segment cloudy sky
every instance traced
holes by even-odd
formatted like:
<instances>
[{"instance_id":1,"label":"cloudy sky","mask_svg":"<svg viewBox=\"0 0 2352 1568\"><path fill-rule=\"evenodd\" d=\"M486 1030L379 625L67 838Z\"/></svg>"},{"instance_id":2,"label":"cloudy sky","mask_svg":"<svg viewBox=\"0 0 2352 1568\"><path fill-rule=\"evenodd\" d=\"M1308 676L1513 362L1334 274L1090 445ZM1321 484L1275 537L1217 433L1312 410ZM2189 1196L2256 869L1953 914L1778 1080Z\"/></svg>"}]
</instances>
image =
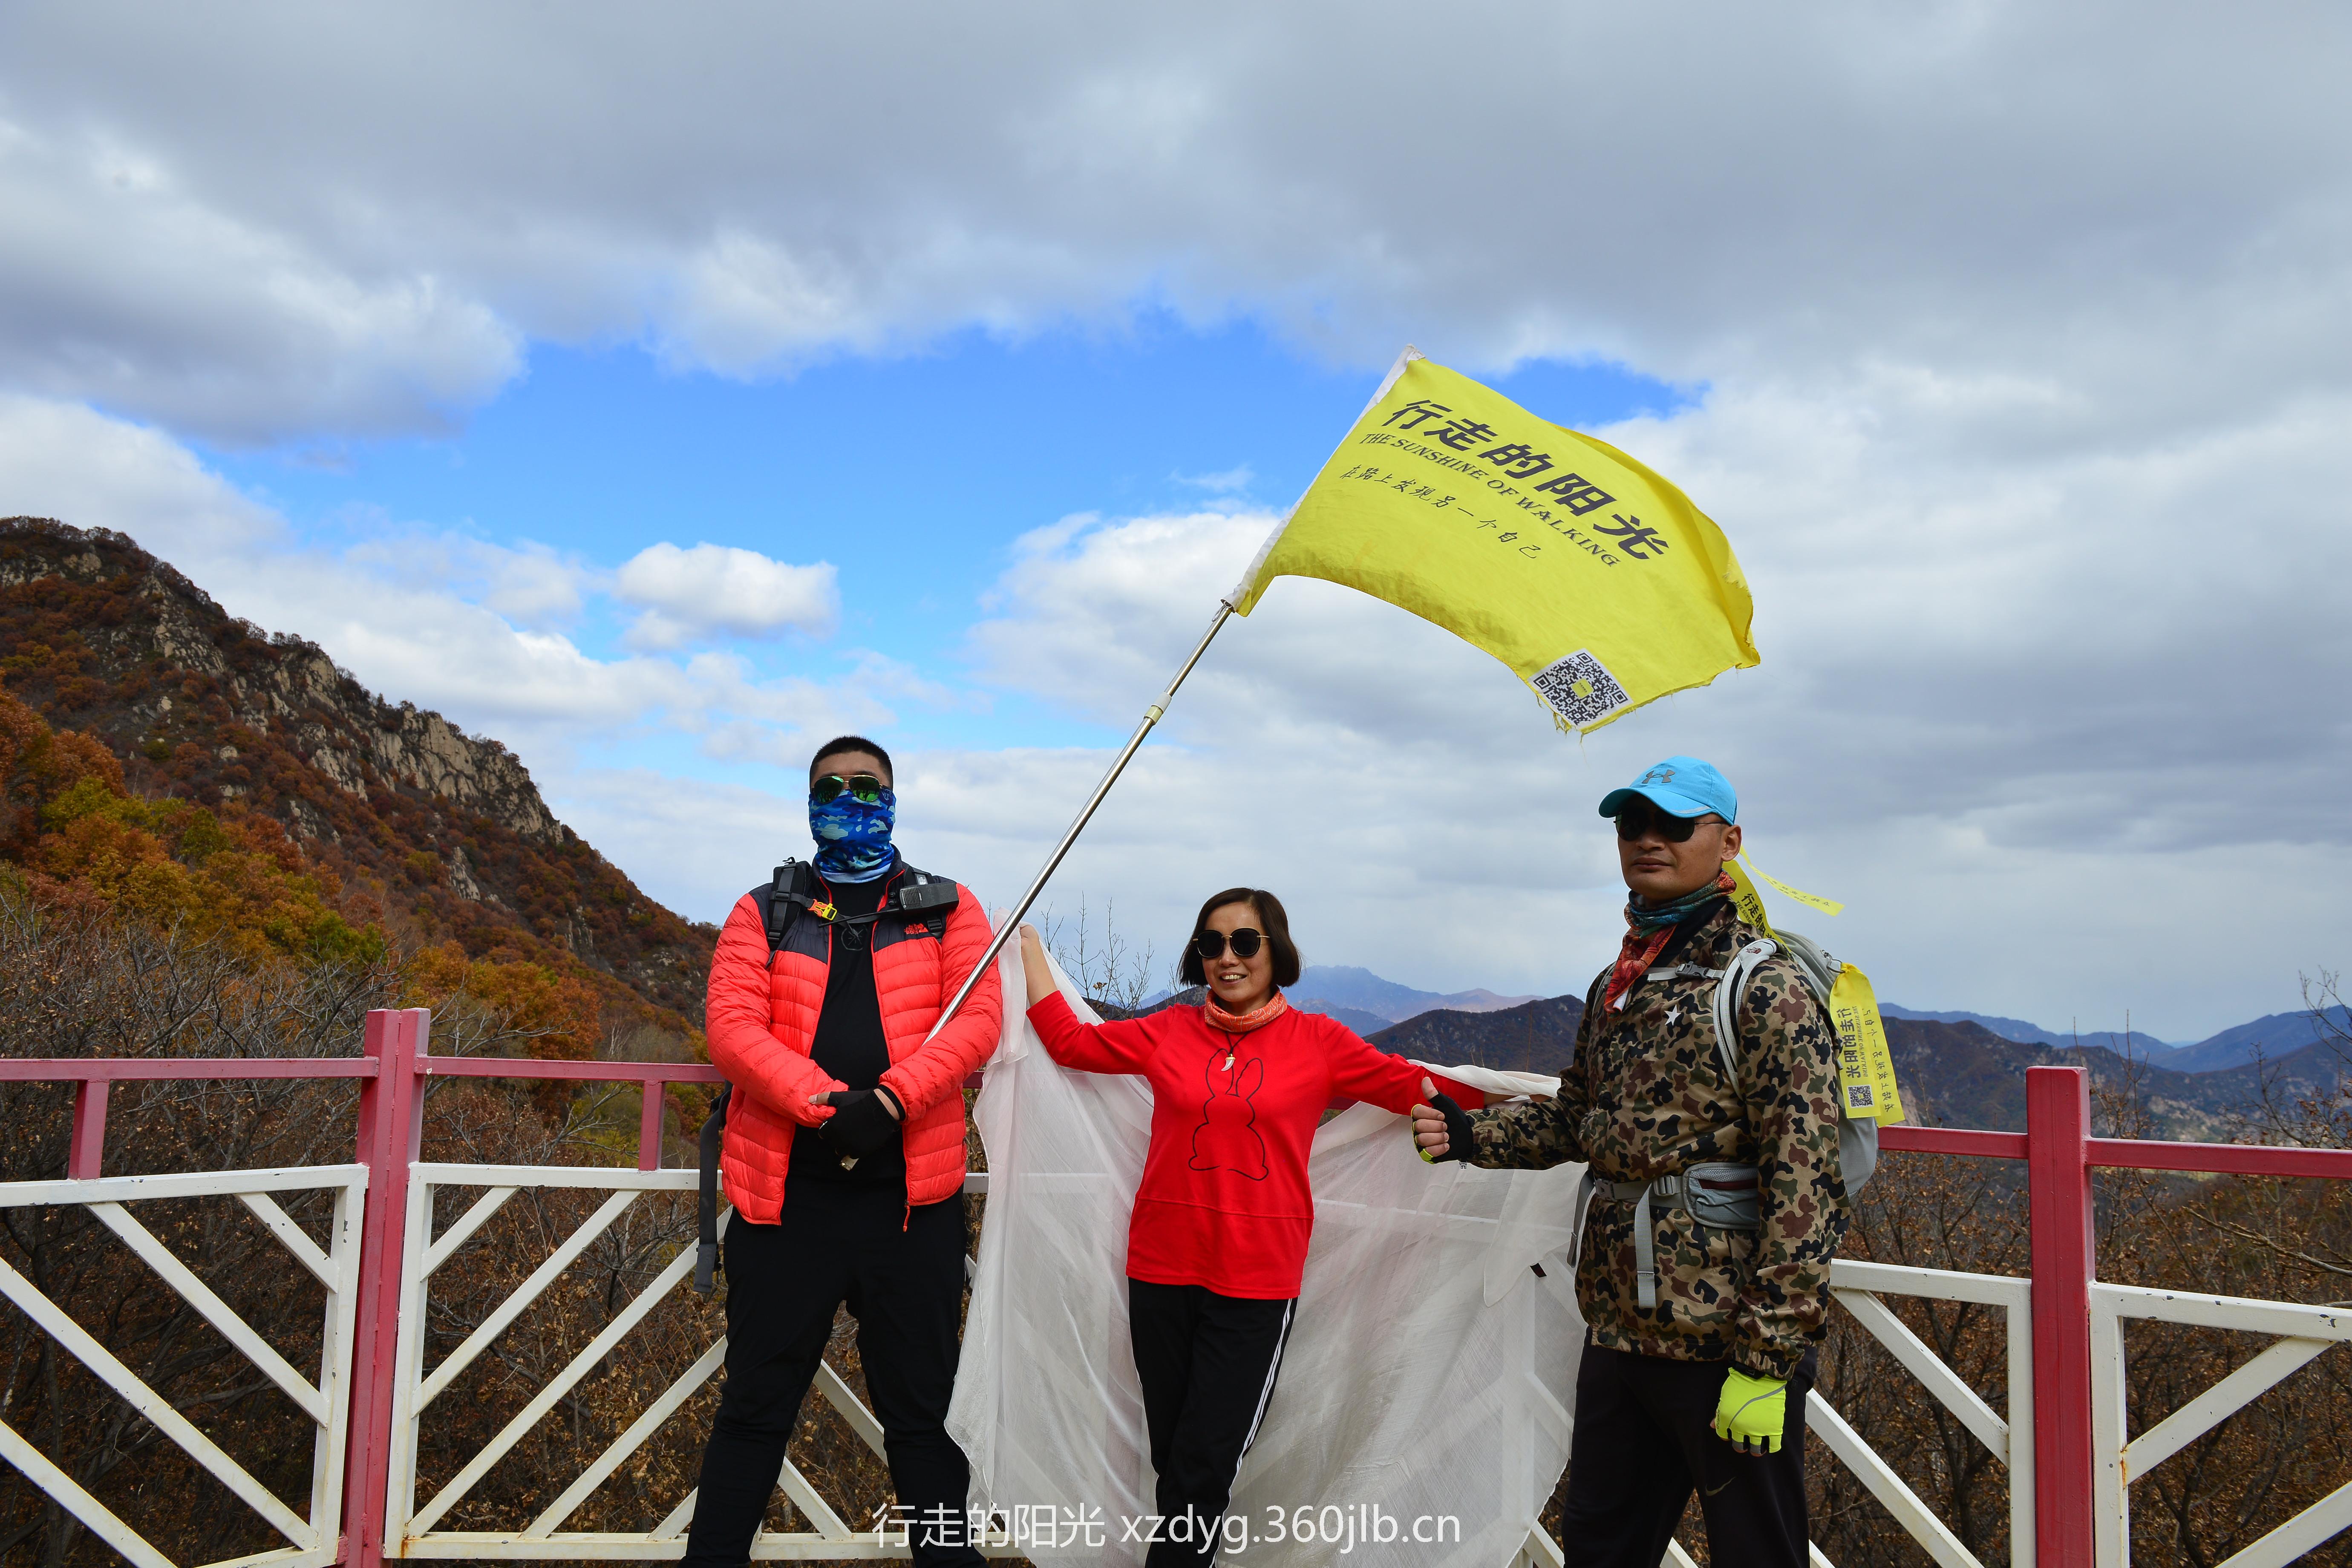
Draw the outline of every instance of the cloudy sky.
<instances>
[{"instance_id":1,"label":"cloudy sky","mask_svg":"<svg viewBox=\"0 0 2352 1568\"><path fill-rule=\"evenodd\" d=\"M1596 796L1666 752L1709 755L1738 783L1757 861L1849 909L1803 921L1897 1001L2189 1039L2295 1003L2298 974L2352 964L2345 584L2352 579L2352 18L2339 7L2015 4L1251 5L794 5L136 7L85 1L0 8L0 509L127 531L254 621L315 638L369 683L511 743L563 816L660 898L705 920L804 839L796 770L825 733L862 728L899 753L904 847L1001 900L1015 894L1139 713L1405 342L1666 471L1727 531L1755 587L1760 666L1568 740L1501 667L1408 616L1323 584L1286 581L1223 637L1050 895L1169 953L1202 893L1243 879L1282 891L1309 953L1438 990L1578 991L1614 945L1622 894Z\"/></svg>"}]
</instances>

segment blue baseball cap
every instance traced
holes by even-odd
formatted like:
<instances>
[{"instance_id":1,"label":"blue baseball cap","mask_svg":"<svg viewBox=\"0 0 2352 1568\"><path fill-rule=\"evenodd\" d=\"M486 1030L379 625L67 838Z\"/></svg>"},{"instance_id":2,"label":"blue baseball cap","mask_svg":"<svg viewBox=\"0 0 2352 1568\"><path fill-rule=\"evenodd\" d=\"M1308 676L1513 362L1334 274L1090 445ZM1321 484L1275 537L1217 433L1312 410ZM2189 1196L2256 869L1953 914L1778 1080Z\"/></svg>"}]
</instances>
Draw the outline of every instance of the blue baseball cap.
<instances>
[{"instance_id":1,"label":"blue baseball cap","mask_svg":"<svg viewBox=\"0 0 2352 1568\"><path fill-rule=\"evenodd\" d=\"M1609 792L1600 804L1599 816L1615 817L1630 795L1640 795L1666 814L1681 817L1696 817L1712 813L1719 816L1727 823L1737 822L1737 795L1719 770L1701 759L1677 755L1655 763L1630 784Z\"/></svg>"}]
</instances>

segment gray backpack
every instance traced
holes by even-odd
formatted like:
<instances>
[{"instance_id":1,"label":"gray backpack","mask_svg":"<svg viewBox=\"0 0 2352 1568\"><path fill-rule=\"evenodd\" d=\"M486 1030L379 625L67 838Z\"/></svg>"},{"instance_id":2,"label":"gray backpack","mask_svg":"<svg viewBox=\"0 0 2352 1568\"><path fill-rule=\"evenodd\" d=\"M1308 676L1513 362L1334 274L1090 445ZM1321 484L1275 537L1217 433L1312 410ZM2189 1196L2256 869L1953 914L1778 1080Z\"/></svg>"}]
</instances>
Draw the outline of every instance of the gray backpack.
<instances>
[{"instance_id":1,"label":"gray backpack","mask_svg":"<svg viewBox=\"0 0 2352 1568\"><path fill-rule=\"evenodd\" d=\"M1830 1011L1830 998L1838 974L1844 966L1811 940L1792 932L1776 930L1774 938L1753 941L1735 955L1716 993L1712 1013L1727 1074L1737 1083L1737 1063L1733 1044L1738 996L1756 968L1777 950L1786 953L1825 1013ZM1874 1174L1878 1156L1878 1122L1873 1118L1854 1117L1841 1087L1839 1132L1840 1174L1849 1198L1857 1194Z\"/></svg>"}]
</instances>

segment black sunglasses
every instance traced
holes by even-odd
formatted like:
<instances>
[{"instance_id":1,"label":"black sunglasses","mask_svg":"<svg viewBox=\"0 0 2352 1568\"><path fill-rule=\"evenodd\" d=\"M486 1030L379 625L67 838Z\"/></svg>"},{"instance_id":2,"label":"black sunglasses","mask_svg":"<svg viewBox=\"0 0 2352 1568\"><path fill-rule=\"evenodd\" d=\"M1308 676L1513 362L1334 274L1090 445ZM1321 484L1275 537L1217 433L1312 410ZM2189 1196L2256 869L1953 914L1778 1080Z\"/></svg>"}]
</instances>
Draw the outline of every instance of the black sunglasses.
<instances>
[{"instance_id":1,"label":"black sunglasses","mask_svg":"<svg viewBox=\"0 0 2352 1568\"><path fill-rule=\"evenodd\" d=\"M1668 814L1646 803L1636 801L1628 803L1615 816L1617 837L1628 842L1636 841L1654 831L1669 843L1686 843L1703 822L1720 819L1711 813L1699 817L1684 817Z\"/></svg>"},{"instance_id":2,"label":"black sunglasses","mask_svg":"<svg viewBox=\"0 0 2352 1568\"><path fill-rule=\"evenodd\" d=\"M890 787L876 775L865 772L848 776L826 775L812 781L811 788L812 799L820 805L831 804L845 792L861 804L878 804Z\"/></svg>"},{"instance_id":3,"label":"black sunglasses","mask_svg":"<svg viewBox=\"0 0 2352 1568\"><path fill-rule=\"evenodd\" d=\"M1202 961L1214 961L1224 954L1229 942L1235 958L1245 960L1252 958L1259 952L1265 940L1260 931L1248 928L1240 928L1228 934L1204 929L1193 938L1192 945Z\"/></svg>"}]
</instances>

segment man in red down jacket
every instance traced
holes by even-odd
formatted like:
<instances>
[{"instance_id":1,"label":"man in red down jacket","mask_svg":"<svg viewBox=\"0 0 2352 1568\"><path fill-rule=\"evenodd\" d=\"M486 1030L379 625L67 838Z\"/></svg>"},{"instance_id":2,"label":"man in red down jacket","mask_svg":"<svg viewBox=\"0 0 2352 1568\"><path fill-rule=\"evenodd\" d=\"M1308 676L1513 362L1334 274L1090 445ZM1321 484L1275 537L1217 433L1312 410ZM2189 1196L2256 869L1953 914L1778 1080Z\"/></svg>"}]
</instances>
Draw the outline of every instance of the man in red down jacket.
<instances>
[{"instance_id":1,"label":"man in red down jacket","mask_svg":"<svg viewBox=\"0 0 2352 1568\"><path fill-rule=\"evenodd\" d=\"M961 1086L994 1049L1001 1024L1001 981L991 972L935 1037L933 1025L985 950L992 931L976 897L961 886L951 911L900 910L892 897L915 874L892 847L896 799L887 753L864 737L845 736L822 746L810 764L814 887L771 959L762 887L737 902L712 958L706 1016L711 1059L732 1085L720 1172L734 1213L723 1241L728 1340L724 1389L704 1458L685 1563L730 1568L745 1563L840 1305L856 1315L865 1373L915 1563L975 1568L984 1561L964 1538L969 1463L943 1427L958 1360L958 1326L968 1240L962 1197L966 1119Z\"/></svg>"}]
</instances>

